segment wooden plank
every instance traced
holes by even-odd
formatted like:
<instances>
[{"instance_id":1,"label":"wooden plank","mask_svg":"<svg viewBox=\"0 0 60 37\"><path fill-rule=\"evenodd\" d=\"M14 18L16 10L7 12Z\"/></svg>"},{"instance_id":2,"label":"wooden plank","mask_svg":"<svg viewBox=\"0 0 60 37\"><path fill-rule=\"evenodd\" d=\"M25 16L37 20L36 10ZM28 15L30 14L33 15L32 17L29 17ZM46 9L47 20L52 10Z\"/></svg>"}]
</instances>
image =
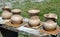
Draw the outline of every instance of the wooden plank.
<instances>
[{"instance_id":1,"label":"wooden plank","mask_svg":"<svg viewBox=\"0 0 60 37\"><path fill-rule=\"evenodd\" d=\"M0 25L0 27L13 31L18 32L22 32L23 34L27 34L28 36L28 34L36 36L45 36L49 34L39 32L38 30L31 28L24 27L23 25L19 27L15 27L4 24L6 23L1 23L2 21L0 21L0 22L2 25L1 27ZM1 17L0 20L2 20ZM3 21L3 22L4 22L5 21Z\"/></svg>"}]
</instances>

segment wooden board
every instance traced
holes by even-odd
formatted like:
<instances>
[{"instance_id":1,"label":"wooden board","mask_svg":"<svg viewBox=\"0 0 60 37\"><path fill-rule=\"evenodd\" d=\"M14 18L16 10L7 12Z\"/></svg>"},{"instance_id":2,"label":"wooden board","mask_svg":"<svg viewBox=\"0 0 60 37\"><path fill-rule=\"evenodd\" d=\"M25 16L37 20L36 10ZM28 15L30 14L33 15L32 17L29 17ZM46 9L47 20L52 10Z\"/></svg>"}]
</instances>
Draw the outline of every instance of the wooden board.
<instances>
[{"instance_id":1,"label":"wooden board","mask_svg":"<svg viewBox=\"0 0 60 37\"><path fill-rule=\"evenodd\" d=\"M40 33L41 32L53 35L58 35L56 34L60 33L60 27L57 27L57 29L53 31L47 31L43 29L40 29Z\"/></svg>"}]
</instances>

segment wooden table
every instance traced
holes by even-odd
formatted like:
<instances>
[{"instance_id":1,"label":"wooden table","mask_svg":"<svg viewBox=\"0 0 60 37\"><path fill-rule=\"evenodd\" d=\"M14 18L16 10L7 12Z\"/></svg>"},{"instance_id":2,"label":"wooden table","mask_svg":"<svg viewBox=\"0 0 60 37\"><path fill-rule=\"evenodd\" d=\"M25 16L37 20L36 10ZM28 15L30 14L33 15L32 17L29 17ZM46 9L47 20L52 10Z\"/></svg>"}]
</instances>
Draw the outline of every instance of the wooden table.
<instances>
[{"instance_id":1,"label":"wooden table","mask_svg":"<svg viewBox=\"0 0 60 37\"><path fill-rule=\"evenodd\" d=\"M2 18L1 16L0 19L0 27L13 31L18 32L20 32L27 35L31 35L31 37L51 37L51 35L45 33L39 32L39 31L35 29L29 28L22 26L21 26L17 28L6 25L5 24L3 19ZM29 19L25 18L24 19L23 21L25 21L28 22L28 20ZM26 20L27 19L27 20L27 21L26 21Z\"/></svg>"}]
</instances>

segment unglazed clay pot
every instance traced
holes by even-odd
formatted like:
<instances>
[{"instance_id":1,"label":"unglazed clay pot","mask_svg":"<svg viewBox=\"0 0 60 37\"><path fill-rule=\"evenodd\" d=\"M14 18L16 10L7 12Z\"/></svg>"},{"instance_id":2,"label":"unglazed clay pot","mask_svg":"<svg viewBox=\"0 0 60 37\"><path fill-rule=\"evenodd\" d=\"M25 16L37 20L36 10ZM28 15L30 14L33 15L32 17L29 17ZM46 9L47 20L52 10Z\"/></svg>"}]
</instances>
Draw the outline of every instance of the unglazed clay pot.
<instances>
[{"instance_id":1,"label":"unglazed clay pot","mask_svg":"<svg viewBox=\"0 0 60 37\"><path fill-rule=\"evenodd\" d=\"M38 16L32 16L29 20L29 25L31 26L35 26L33 27L40 25L40 20Z\"/></svg>"},{"instance_id":2,"label":"unglazed clay pot","mask_svg":"<svg viewBox=\"0 0 60 37\"><path fill-rule=\"evenodd\" d=\"M30 16L39 15L37 14L41 11L39 10L30 10L28 11L30 15Z\"/></svg>"},{"instance_id":3,"label":"unglazed clay pot","mask_svg":"<svg viewBox=\"0 0 60 37\"><path fill-rule=\"evenodd\" d=\"M14 24L21 24L22 22L23 17L19 15L16 14L11 17L11 22Z\"/></svg>"},{"instance_id":4,"label":"unglazed clay pot","mask_svg":"<svg viewBox=\"0 0 60 37\"><path fill-rule=\"evenodd\" d=\"M4 11L8 11L11 12L11 8L9 6L5 6L1 9Z\"/></svg>"},{"instance_id":5,"label":"unglazed clay pot","mask_svg":"<svg viewBox=\"0 0 60 37\"><path fill-rule=\"evenodd\" d=\"M2 18L6 19L10 19L12 15L13 14L7 11L3 11L2 16Z\"/></svg>"},{"instance_id":6,"label":"unglazed clay pot","mask_svg":"<svg viewBox=\"0 0 60 37\"><path fill-rule=\"evenodd\" d=\"M14 9L13 8L12 13L16 14L20 14L21 12L21 10L19 9Z\"/></svg>"},{"instance_id":7,"label":"unglazed clay pot","mask_svg":"<svg viewBox=\"0 0 60 37\"><path fill-rule=\"evenodd\" d=\"M55 30L57 27L57 23L53 22L55 21L50 20L48 21L43 23L43 26L45 30L50 31Z\"/></svg>"}]
</instances>

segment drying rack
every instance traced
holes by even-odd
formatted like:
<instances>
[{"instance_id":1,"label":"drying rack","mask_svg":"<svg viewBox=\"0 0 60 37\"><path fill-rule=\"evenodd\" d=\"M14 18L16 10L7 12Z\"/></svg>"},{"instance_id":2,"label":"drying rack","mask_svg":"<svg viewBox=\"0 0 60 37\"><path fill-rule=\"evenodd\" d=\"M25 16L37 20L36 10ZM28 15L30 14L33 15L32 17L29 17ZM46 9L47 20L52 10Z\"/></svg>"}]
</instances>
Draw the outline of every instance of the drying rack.
<instances>
[{"instance_id":1,"label":"drying rack","mask_svg":"<svg viewBox=\"0 0 60 37\"><path fill-rule=\"evenodd\" d=\"M27 35L33 35L30 37L53 37L50 35L45 33L39 32L39 31L35 29L29 28L22 26L16 28L16 27L9 26L4 24L4 19L3 21L2 17L0 17L0 27L6 29L17 32L20 32ZM28 22L29 19L27 18L23 18L23 21Z\"/></svg>"}]
</instances>

